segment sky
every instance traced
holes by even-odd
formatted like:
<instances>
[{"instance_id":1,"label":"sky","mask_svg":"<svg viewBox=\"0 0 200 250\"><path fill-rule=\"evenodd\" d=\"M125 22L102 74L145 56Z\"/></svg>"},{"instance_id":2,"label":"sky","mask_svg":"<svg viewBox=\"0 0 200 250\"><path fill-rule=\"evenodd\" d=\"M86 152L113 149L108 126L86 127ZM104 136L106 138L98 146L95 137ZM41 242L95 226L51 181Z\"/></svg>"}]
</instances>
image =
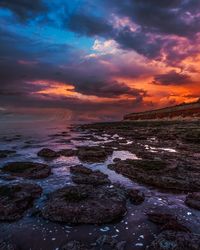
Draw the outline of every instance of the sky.
<instances>
[{"instance_id":1,"label":"sky","mask_svg":"<svg viewBox=\"0 0 200 250\"><path fill-rule=\"evenodd\" d=\"M164 107L197 100L200 95L200 1L196 0L108 0L33 0L0 0L0 116L33 115L43 117L63 117L68 120L78 122L109 121L122 119L125 114Z\"/></svg>"}]
</instances>

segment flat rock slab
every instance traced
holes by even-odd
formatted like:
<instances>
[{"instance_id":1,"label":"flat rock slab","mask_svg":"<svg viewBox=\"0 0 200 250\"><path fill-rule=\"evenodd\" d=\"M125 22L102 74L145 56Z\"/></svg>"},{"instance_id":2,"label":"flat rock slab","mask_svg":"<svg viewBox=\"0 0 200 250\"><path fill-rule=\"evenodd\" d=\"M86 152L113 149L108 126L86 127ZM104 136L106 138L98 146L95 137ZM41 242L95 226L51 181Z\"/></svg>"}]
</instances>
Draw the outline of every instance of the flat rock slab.
<instances>
[{"instance_id":1,"label":"flat rock slab","mask_svg":"<svg viewBox=\"0 0 200 250\"><path fill-rule=\"evenodd\" d=\"M84 162L104 162L109 154L104 148L98 147L80 147L77 154L79 159Z\"/></svg>"},{"instance_id":2,"label":"flat rock slab","mask_svg":"<svg viewBox=\"0 0 200 250\"><path fill-rule=\"evenodd\" d=\"M109 184L110 182L107 175L97 170L98 171L93 171L88 168L87 168L83 166L72 166L74 167L70 167L70 171L73 175L72 174L72 179L74 183L79 184L93 185L95 186Z\"/></svg>"},{"instance_id":3,"label":"flat rock slab","mask_svg":"<svg viewBox=\"0 0 200 250\"><path fill-rule=\"evenodd\" d=\"M170 213L166 213L158 211L154 211L156 212L151 212L147 214L149 220L154 223L162 226L161 229L163 231L169 230L176 231L190 232L190 230L180 218Z\"/></svg>"},{"instance_id":4,"label":"flat rock slab","mask_svg":"<svg viewBox=\"0 0 200 250\"><path fill-rule=\"evenodd\" d=\"M44 148L40 150L37 154L39 156L45 158L56 158L60 156L60 154L55 151L48 148Z\"/></svg>"},{"instance_id":5,"label":"flat rock slab","mask_svg":"<svg viewBox=\"0 0 200 250\"><path fill-rule=\"evenodd\" d=\"M158 187L158 188L179 191L194 191L200 189L200 174L195 171L194 172L190 171L185 171L181 166L171 169L164 161L146 160L127 160L123 161L108 165L109 168L129 178L148 185Z\"/></svg>"},{"instance_id":6,"label":"flat rock slab","mask_svg":"<svg viewBox=\"0 0 200 250\"><path fill-rule=\"evenodd\" d=\"M16 183L18 184L13 184L1 185L0 188L0 221L12 221L20 219L25 211L32 206L34 200L40 196L42 192L42 188L38 185L37 184L21 183Z\"/></svg>"},{"instance_id":7,"label":"flat rock slab","mask_svg":"<svg viewBox=\"0 0 200 250\"><path fill-rule=\"evenodd\" d=\"M2 172L12 174L10 175L15 176L33 179L39 179L48 177L50 175L51 171L50 167L48 165L39 163L31 162L9 162L11 163L7 163L1 170Z\"/></svg>"},{"instance_id":8,"label":"flat rock slab","mask_svg":"<svg viewBox=\"0 0 200 250\"><path fill-rule=\"evenodd\" d=\"M77 154L77 150L73 149L61 149L63 150L59 150L58 153L59 155L67 157L76 156Z\"/></svg>"},{"instance_id":9,"label":"flat rock slab","mask_svg":"<svg viewBox=\"0 0 200 250\"><path fill-rule=\"evenodd\" d=\"M147 249L150 250L199 250L200 248L200 235L190 233L182 232L169 231L165 231L158 235L157 237L151 244Z\"/></svg>"},{"instance_id":10,"label":"flat rock slab","mask_svg":"<svg viewBox=\"0 0 200 250\"><path fill-rule=\"evenodd\" d=\"M104 187L106 186L96 187L88 185L80 185L78 186L68 186L58 190L52 193L46 203L42 211L42 215L43 217L52 221L63 222L73 224L99 224L108 223L121 218L125 214L126 210L126 196L123 190L117 187Z\"/></svg>"},{"instance_id":11,"label":"flat rock slab","mask_svg":"<svg viewBox=\"0 0 200 250\"><path fill-rule=\"evenodd\" d=\"M145 198L145 196L143 192L139 190L135 189L131 189L129 190L128 191L128 196L132 204L133 203L135 205L139 205L144 202Z\"/></svg>"},{"instance_id":12,"label":"flat rock slab","mask_svg":"<svg viewBox=\"0 0 200 250\"><path fill-rule=\"evenodd\" d=\"M187 205L192 208L199 210L200 210L200 192L196 192L198 193L192 193L187 195L186 198L185 202L186 204Z\"/></svg>"}]
</instances>

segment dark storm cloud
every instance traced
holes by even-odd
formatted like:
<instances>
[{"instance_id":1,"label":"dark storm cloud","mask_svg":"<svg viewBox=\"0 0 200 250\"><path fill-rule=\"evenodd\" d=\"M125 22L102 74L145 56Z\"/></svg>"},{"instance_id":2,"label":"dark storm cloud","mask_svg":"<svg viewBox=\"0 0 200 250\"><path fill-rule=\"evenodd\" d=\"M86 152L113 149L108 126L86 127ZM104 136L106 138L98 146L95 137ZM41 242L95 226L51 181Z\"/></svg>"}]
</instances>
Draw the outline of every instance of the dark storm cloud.
<instances>
[{"instance_id":1,"label":"dark storm cloud","mask_svg":"<svg viewBox=\"0 0 200 250\"><path fill-rule=\"evenodd\" d=\"M120 44L123 49L135 50L136 52L145 56L149 58L155 58L159 56L160 55L160 51L162 47L164 40L165 39L158 38L155 40L150 39L150 37L146 34L144 33L140 30L133 32L131 31L129 27L127 27L122 30L116 35L115 40Z\"/></svg>"},{"instance_id":2,"label":"dark storm cloud","mask_svg":"<svg viewBox=\"0 0 200 250\"><path fill-rule=\"evenodd\" d=\"M145 95L145 91L137 89L130 88L130 87L123 83L115 81L110 81L106 80L97 82L93 81L91 80L93 79L88 79L88 81L87 82L76 85L76 91L88 95L97 95L100 97L117 97L121 95L127 95L136 97L141 95L141 96Z\"/></svg>"},{"instance_id":3,"label":"dark storm cloud","mask_svg":"<svg viewBox=\"0 0 200 250\"><path fill-rule=\"evenodd\" d=\"M79 62L80 54L75 55L73 61L65 61L65 64L61 68L55 61L54 54L54 50L56 49L57 56L60 60L60 54L63 54L63 46L57 46L53 49L47 49L43 47L43 44L37 44L37 50L35 50L34 43L31 39L25 39L15 34L6 32L1 32L0 40L1 44L0 49L1 54L0 59L0 77L1 81L0 90L0 95L9 97L7 100L13 99L18 96L29 98L30 94L44 89L50 87L51 84L46 86L33 83L37 81L45 81L72 84L76 92L90 96L91 95L102 97L114 98L123 95L128 95L132 97L137 97L144 96L145 92L142 90L130 88L125 84L120 82L109 80L112 74L108 66L103 63L97 58L92 58ZM73 52L73 48L69 47L65 47L66 52L65 57L69 57ZM18 42L19 46L15 47L13 46L13 41ZM135 76L138 70L138 74L142 73L140 68L134 72ZM48 58L50 62L45 61L43 57ZM31 50L27 49L30 45ZM54 59L52 62L51 58Z\"/></svg>"},{"instance_id":4,"label":"dark storm cloud","mask_svg":"<svg viewBox=\"0 0 200 250\"><path fill-rule=\"evenodd\" d=\"M43 0L31 0L33 1L27 0L1 0L0 3L0 7L3 8L10 10L13 14L19 18L19 20L24 22L25 21L28 19L30 19L38 16L48 11L47 5L45 4Z\"/></svg>"},{"instance_id":5,"label":"dark storm cloud","mask_svg":"<svg viewBox=\"0 0 200 250\"><path fill-rule=\"evenodd\" d=\"M102 18L85 14L86 13L75 13L70 16L69 15L69 20L67 24L69 29L80 34L85 35L92 36L97 35L101 36L101 35L105 36L111 33L112 31L112 26Z\"/></svg>"},{"instance_id":6,"label":"dark storm cloud","mask_svg":"<svg viewBox=\"0 0 200 250\"><path fill-rule=\"evenodd\" d=\"M200 2L193 0L167 0L163 1L157 0L128 0L120 2L116 0L109 1L105 1L105 4L109 5L111 9L120 15L130 17L131 20L136 23L142 27L144 31L151 32L159 32L167 34L176 34L174 35L189 37L194 35L199 31L200 17L195 15L199 12L200 8Z\"/></svg>"},{"instance_id":7,"label":"dark storm cloud","mask_svg":"<svg viewBox=\"0 0 200 250\"><path fill-rule=\"evenodd\" d=\"M154 78L153 84L164 85L180 85L184 84L191 83L191 79L190 76L182 73L177 73L177 72L172 70L172 71L169 72L165 74L156 75Z\"/></svg>"},{"instance_id":8,"label":"dark storm cloud","mask_svg":"<svg viewBox=\"0 0 200 250\"><path fill-rule=\"evenodd\" d=\"M109 1L103 1L103 4L105 11L104 17L98 18L90 14L82 12L76 13L69 17L68 26L71 30L78 34L92 36L97 35L102 36L108 39L114 39L123 49L134 50L138 53L143 55L151 59L158 59L161 54L161 50L165 47L166 58L172 56L172 51L169 51L170 55L168 56L168 49L170 50L175 42L169 35L174 35L184 37L188 39L195 39L195 35L200 31L200 17L198 14L200 10L200 2L192 0L167 0L163 1L157 0L127 0L125 1L111 0ZM133 31L128 24L126 26L117 28L114 22L110 16L110 13L114 14L120 18L127 17L134 23L137 25L137 29ZM180 53L179 56L180 60L186 56ZM102 5L102 1L99 1L99 5ZM111 28L112 20L113 22L113 27Z\"/></svg>"}]
</instances>

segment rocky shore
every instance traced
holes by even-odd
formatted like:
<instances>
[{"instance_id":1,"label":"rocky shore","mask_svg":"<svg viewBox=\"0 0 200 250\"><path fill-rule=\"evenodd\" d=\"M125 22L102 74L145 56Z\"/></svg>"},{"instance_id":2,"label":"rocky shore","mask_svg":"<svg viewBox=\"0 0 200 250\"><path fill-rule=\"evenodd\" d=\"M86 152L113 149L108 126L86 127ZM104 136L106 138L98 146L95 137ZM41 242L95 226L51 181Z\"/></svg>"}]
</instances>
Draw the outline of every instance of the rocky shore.
<instances>
[{"instance_id":1,"label":"rocky shore","mask_svg":"<svg viewBox=\"0 0 200 250\"><path fill-rule=\"evenodd\" d=\"M48 140L53 140L52 145L58 145L58 139L65 142L58 146L36 148L32 154L32 158L24 158L20 155L21 151L6 149L0 151L1 164L0 169L0 221L5 231L8 226L23 224L26 220L41 221L43 229L46 222L60 227L65 226L74 231L73 237L64 239L57 249L75 250L112 249L124 250L135 249L164 250L200 250L200 233L199 229L200 217L200 181L200 122L172 122L126 122L93 124L71 127L71 130L59 132L48 136ZM0 249L26 249L14 239L8 238L0 230ZM136 238L136 226L137 216L148 226L149 232L145 229L134 242L130 242L130 233ZM95 233L94 237L84 241L79 232L83 226L87 228L92 227ZM54 249L49 241L44 247L38 241L38 249ZM169 200L178 195L180 203L171 205ZM159 206L157 202L162 201L161 194L167 197L167 202ZM195 219L188 220L185 215L186 210L190 216L194 211ZM121 236L118 228L122 223L126 226ZM147 240L142 243L144 239L144 233ZM108 234L111 226L113 231ZM101 234L96 233L100 229ZM138 223L137 228L142 226ZM93 234L89 232L89 237ZM69 136L70 132L73 136Z\"/></svg>"}]
</instances>

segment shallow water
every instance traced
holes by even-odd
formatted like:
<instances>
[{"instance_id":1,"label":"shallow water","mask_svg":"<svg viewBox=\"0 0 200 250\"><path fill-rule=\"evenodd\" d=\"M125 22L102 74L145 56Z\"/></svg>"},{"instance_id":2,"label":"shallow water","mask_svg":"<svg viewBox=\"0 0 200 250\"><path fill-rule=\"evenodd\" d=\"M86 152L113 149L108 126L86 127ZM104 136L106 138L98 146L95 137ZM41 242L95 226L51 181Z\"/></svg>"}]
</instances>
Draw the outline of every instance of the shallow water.
<instances>
[{"instance_id":1,"label":"shallow water","mask_svg":"<svg viewBox=\"0 0 200 250\"><path fill-rule=\"evenodd\" d=\"M53 223L36 217L31 217L31 208L20 221L9 223L1 223L0 236L5 236L9 235L18 243L22 250L30 249L35 250L43 249L48 250L59 249L61 244L71 239L82 240L86 242L91 242L101 235L110 235L116 238L120 241L127 241L127 245L126 249L144 249L151 242L158 231L158 227L147 220L146 213L152 210L160 208L164 210L173 210L192 226L193 232L200 233L199 222L200 224L200 213L196 210L190 209L184 205L184 201L185 195L180 195L163 192L138 184L107 168L108 164L112 163L114 158L127 159L139 159L136 155L127 151L116 151L103 163L88 164L84 163L83 165L95 170L98 169L108 175L112 183L119 183L128 188L137 188L142 190L146 196L145 202L138 206L136 206L127 202L127 213L121 221L111 224L99 226L89 225L71 226L64 224ZM0 159L0 168L7 162L12 161L34 161L48 163L52 168L53 174L44 180L31 181L42 186L44 192L41 198L35 202L35 206L38 207L42 206L47 194L59 188L72 183L70 176L69 167L81 163L77 157L61 157L50 161L46 161L38 157L37 153L41 148L46 147L56 150L68 148L75 148L82 145L97 145L98 143L107 142L114 140L123 139L116 135L113 136L106 134L96 137L99 141L93 141L89 138L90 134L78 132L74 132L73 126L64 123L52 124L41 122L28 122L19 124L5 124L0 126L0 149L15 150L18 152L4 159ZM0 183L7 182L0 179ZM130 140L125 143L129 144ZM18 181L22 181L19 177Z\"/></svg>"}]
</instances>

